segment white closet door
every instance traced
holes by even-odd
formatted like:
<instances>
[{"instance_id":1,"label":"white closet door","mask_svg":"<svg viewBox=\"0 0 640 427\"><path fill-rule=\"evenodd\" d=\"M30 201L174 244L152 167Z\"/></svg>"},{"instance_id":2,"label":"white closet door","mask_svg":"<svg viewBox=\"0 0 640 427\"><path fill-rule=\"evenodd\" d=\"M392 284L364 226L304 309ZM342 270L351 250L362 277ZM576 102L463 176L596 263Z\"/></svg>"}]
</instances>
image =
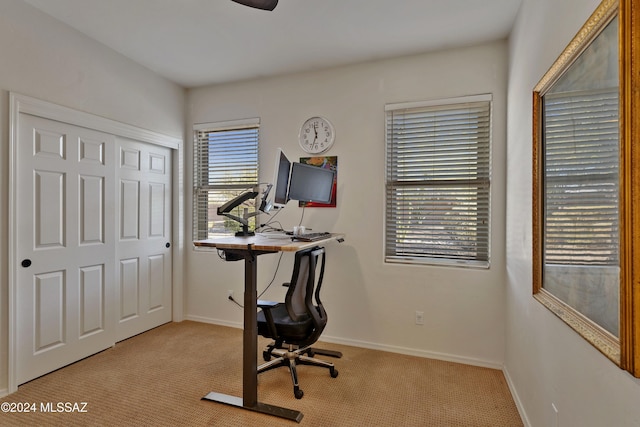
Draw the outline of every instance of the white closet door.
<instances>
[{"instance_id":1,"label":"white closet door","mask_svg":"<svg viewBox=\"0 0 640 427\"><path fill-rule=\"evenodd\" d=\"M121 340L170 321L172 317L171 308L172 295L171 276L171 149L121 138L117 138L118 158L116 208L117 214L116 223L118 239L117 246L117 286L118 316L117 339Z\"/></svg>"},{"instance_id":2,"label":"white closet door","mask_svg":"<svg viewBox=\"0 0 640 427\"><path fill-rule=\"evenodd\" d=\"M16 206L17 256L21 263L16 275L17 345L16 378L20 384L114 345L116 328L114 263L115 259L115 212L111 204L115 194L115 138L107 134L25 114L20 114L17 143L17 202Z\"/></svg>"}]
</instances>

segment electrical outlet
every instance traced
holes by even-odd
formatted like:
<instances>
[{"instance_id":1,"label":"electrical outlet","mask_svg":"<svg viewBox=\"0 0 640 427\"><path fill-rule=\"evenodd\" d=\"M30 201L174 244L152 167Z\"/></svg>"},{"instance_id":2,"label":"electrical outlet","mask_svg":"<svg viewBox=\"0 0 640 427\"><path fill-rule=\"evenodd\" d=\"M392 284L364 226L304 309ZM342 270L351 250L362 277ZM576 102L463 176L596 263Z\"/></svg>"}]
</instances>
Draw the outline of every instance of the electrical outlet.
<instances>
[{"instance_id":1,"label":"electrical outlet","mask_svg":"<svg viewBox=\"0 0 640 427\"><path fill-rule=\"evenodd\" d=\"M424 312L422 311L416 311L415 314L415 324L418 325L424 325Z\"/></svg>"},{"instance_id":2,"label":"electrical outlet","mask_svg":"<svg viewBox=\"0 0 640 427\"><path fill-rule=\"evenodd\" d=\"M228 298L229 300L233 300L234 296L234 291L232 290L228 290Z\"/></svg>"}]
</instances>

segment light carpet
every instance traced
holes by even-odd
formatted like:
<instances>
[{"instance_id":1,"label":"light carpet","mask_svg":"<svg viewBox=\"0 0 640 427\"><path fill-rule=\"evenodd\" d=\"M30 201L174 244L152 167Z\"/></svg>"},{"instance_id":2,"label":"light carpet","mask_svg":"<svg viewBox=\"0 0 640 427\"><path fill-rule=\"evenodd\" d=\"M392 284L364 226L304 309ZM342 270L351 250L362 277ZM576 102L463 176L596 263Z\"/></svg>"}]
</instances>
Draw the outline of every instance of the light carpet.
<instances>
[{"instance_id":1,"label":"light carpet","mask_svg":"<svg viewBox=\"0 0 640 427\"><path fill-rule=\"evenodd\" d=\"M296 426L295 422L200 399L210 391L241 396L242 382L242 330L190 321L178 323L170 323L119 343L114 347L20 386L18 391L0 400L14 405L35 404L36 411L27 413L0 413L1 426ZM259 375L258 398L262 402L301 411L303 416L300 426L458 426L515 427L523 425L502 372L497 370L355 347L324 343L317 347L341 351L344 357L339 359L317 356L334 362L339 372L338 378L331 378L327 369L310 366L299 366L299 380L305 396L298 401L293 395L290 375L285 367L276 369ZM56 408L62 403L62 409L80 409L85 402L84 412L43 412L41 408ZM258 363L261 363L261 350L268 341L260 338Z\"/></svg>"}]
</instances>

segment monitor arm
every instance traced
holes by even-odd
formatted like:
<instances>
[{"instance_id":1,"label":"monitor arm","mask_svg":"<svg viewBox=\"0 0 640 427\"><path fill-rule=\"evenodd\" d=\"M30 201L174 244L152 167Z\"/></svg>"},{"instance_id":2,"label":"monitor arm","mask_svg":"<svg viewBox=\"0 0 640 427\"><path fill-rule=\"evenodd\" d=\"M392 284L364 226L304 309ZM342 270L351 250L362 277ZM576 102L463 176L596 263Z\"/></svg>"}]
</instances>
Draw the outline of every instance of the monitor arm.
<instances>
[{"instance_id":1,"label":"monitor arm","mask_svg":"<svg viewBox=\"0 0 640 427\"><path fill-rule=\"evenodd\" d=\"M255 198L259 195L259 190L257 185L252 191L247 191L228 201L217 209L217 214L231 219L238 222L242 225L242 231L237 232L235 236L249 236L255 234L248 231L248 219L259 214L259 211L249 213L247 208L244 208L244 212L242 217L237 216L229 213L234 209L250 199ZM261 211L267 213L271 207L271 203L267 201L267 197L273 184L268 184L263 193L259 209Z\"/></svg>"}]
</instances>

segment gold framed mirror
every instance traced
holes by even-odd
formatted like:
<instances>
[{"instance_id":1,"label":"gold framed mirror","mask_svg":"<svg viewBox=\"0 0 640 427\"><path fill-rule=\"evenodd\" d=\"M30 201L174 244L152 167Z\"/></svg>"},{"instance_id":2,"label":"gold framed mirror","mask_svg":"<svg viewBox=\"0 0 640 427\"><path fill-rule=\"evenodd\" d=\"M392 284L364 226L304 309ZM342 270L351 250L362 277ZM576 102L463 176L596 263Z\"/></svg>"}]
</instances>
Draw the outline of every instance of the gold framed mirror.
<instances>
[{"instance_id":1,"label":"gold framed mirror","mask_svg":"<svg viewBox=\"0 0 640 427\"><path fill-rule=\"evenodd\" d=\"M637 160L640 151L637 147L639 116L631 114L634 106L639 106L638 47L638 7L630 0L604 0L533 90L533 296L610 359L636 376L640 376L640 318L640 291L632 286L640 284L640 262L632 254L640 249L640 228L638 224L640 181Z\"/></svg>"}]
</instances>

